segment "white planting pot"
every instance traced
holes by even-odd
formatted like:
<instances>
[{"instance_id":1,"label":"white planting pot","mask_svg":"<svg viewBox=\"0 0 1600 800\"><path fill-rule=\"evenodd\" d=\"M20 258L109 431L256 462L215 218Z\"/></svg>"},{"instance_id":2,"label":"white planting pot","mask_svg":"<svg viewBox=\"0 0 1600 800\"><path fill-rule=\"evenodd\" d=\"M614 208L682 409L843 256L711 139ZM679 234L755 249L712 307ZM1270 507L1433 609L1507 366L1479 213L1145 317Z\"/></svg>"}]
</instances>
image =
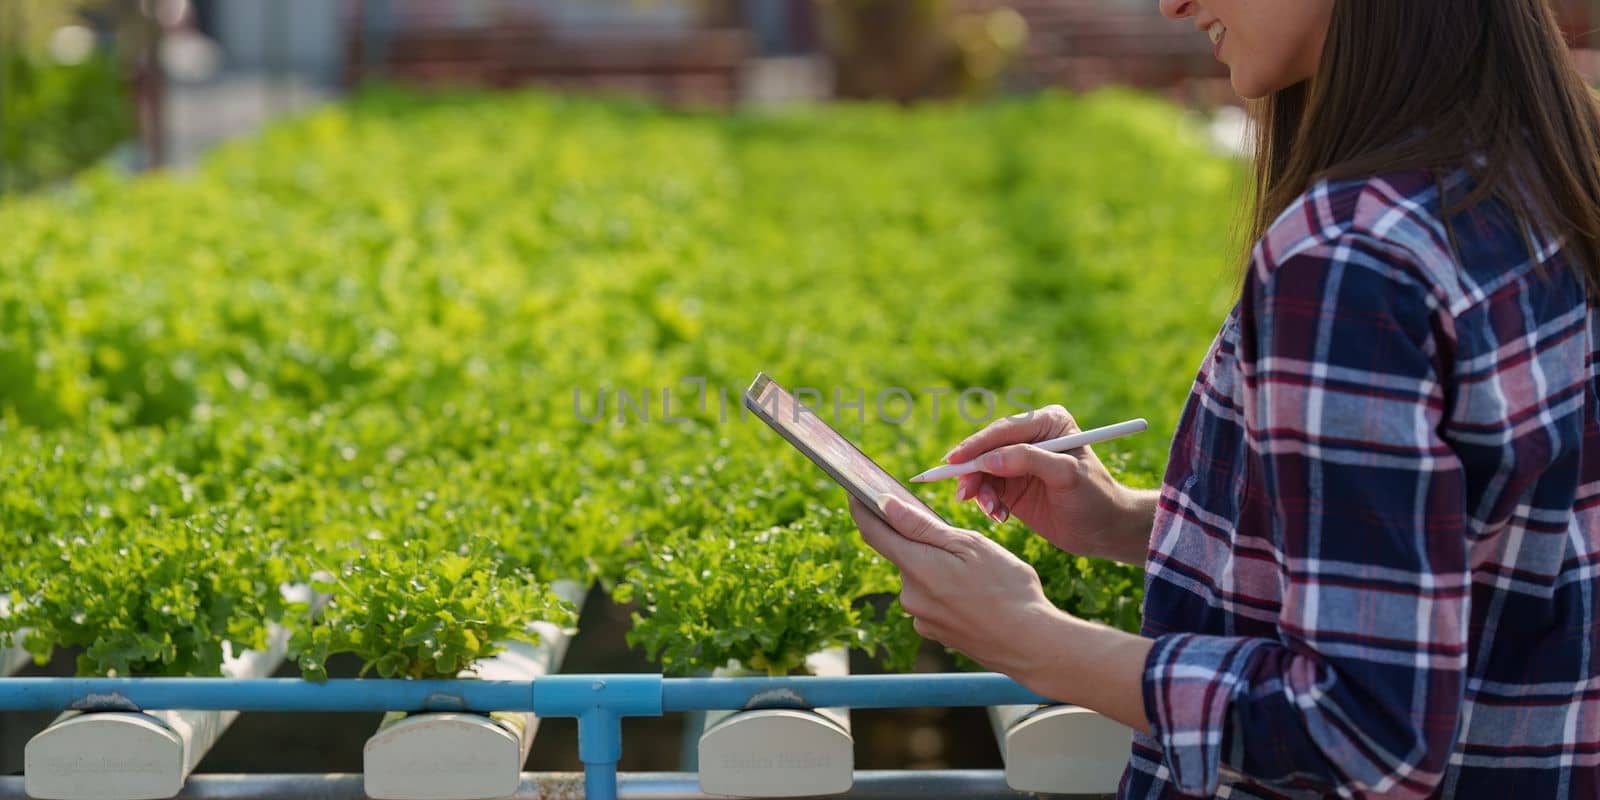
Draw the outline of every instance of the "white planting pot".
<instances>
[{"instance_id":1,"label":"white planting pot","mask_svg":"<svg viewBox=\"0 0 1600 800\"><path fill-rule=\"evenodd\" d=\"M853 786L853 746L848 709L830 708L811 710L774 709L708 712L698 747L699 783L702 793L757 798L841 794ZM806 666L818 676L848 676L848 651L841 648L810 655ZM719 669L713 675L724 677L750 673Z\"/></svg>"},{"instance_id":2,"label":"white planting pot","mask_svg":"<svg viewBox=\"0 0 1600 800\"><path fill-rule=\"evenodd\" d=\"M414 714L390 713L364 747L364 789L373 800L476 800L514 795L521 782L521 772L537 730L538 718L530 713L499 713L491 714L430 712ZM478 663L475 671L461 674L488 680L532 680L558 671L570 641L567 632L552 623L534 623L542 642L536 646L518 642L502 642L503 652ZM588 588L574 580L553 582L552 591L581 610Z\"/></svg>"},{"instance_id":3,"label":"white planting pot","mask_svg":"<svg viewBox=\"0 0 1600 800\"><path fill-rule=\"evenodd\" d=\"M66 712L28 742L24 752L24 789L35 800L160 800L176 796L194 768L238 715L237 711L164 710L144 712ZM258 678L270 676L284 659L290 633L275 623L269 629L266 650L247 650L235 656L225 643L222 675L231 678ZM316 604L308 586L298 585L284 588L286 599Z\"/></svg>"},{"instance_id":4,"label":"white planting pot","mask_svg":"<svg viewBox=\"0 0 1600 800\"><path fill-rule=\"evenodd\" d=\"M21 646L21 642L28 631L24 630L13 633L16 644L8 647L0 648L0 677L8 676L20 670L32 661L32 656ZM9 599L0 595L0 617L8 616L9 612Z\"/></svg>"},{"instance_id":5,"label":"white planting pot","mask_svg":"<svg viewBox=\"0 0 1600 800\"><path fill-rule=\"evenodd\" d=\"M0 677L8 676L20 670L32 661L31 655L18 644L8 648L0 649ZM19 636L23 633L19 632Z\"/></svg>"},{"instance_id":6,"label":"white planting pot","mask_svg":"<svg viewBox=\"0 0 1600 800\"><path fill-rule=\"evenodd\" d=\"M1004 761L1006 782L1012 789L1028 792L1071 794L1114 794L1129 757L1132 733L1128 727L1085 708L1060 705L989 706L989 714Z\"/></svg>"}]
</instances>

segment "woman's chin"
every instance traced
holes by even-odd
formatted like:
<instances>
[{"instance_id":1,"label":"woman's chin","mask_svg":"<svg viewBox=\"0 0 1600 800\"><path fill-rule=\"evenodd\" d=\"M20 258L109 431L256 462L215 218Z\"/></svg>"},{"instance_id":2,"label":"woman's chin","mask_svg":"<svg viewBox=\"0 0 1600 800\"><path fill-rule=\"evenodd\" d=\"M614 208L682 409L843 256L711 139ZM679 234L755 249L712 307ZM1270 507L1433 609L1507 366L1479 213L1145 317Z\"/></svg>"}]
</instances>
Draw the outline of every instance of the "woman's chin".
<instances>
[{"instance_id":1,"label":"woman's chin","mask_svg":"<svg viewBox=\"0 0 1600 800\"><path fill-rule=\"evenodd\" d=\"M1247 100L1262 100L1299 82L1298 80L1289 80L1282 74L1268 70L1264 75L1262 70L1253 70L1229 63L1229 77L1231 85L1236 94Z\"/></svg>"},{"instance_id":2,"label":"woman's chin","mask_svg":"<svg viewBox=\"0 0 1600 800\"><path fill-rule=\"evenodd\" d=\"M1246 73L1230 67L1230 81L1235 93L1245 100L1257 100L1265 98L1274 92L1276 87L1270 86L1261 81L1254 79Z\"/></svg>"}]
</instances>

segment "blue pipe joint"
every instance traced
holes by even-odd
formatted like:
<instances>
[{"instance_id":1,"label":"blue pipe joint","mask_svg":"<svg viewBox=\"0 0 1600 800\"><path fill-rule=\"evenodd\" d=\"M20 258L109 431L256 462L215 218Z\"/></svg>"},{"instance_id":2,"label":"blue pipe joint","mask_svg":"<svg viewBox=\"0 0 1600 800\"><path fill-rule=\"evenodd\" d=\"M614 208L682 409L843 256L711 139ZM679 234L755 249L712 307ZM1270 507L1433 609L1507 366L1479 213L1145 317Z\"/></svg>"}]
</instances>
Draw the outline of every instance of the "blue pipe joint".
<instances>
[{"instance_id":1,"label":"blue pipe joint","mask_svg":"<svg viewBox=\"0 0 1600 800\"><path fill-rule=\"evenodd\" d=\"M660 675L636 674L613 674L609 675L555 675L536 678L533 683L533 704L535 714L541 716L574 717L579 720L579 758L586 763L617 762L621 752L620 719L631 716L659 716L663 714L662 679Z\"/></svg>"},{"instance_id":2,"label":"blue pipe joint","mask_svg":"<svg viewBox=\"0 0 1600 800\"><path fill-rule=\"evenodd\" d=\"M586 796L594 800L611 800L616 797L616 765L622 755L621 718L628 716L659 716L663 713L662 680L661 675L607 675L544 676L533 680L533 705L536 716L576 717L578 721L579 755L585 766L586 780Z\"/></svg>"},{"instance_id":3,"label":"blue pipe joint","mask_svg":"<svg viewBox=\"0 0 1600 800\"><path fill-rule=\"evenodd\" d=\"M533 710L536 715L555 717L582 717L595 709L607 711L617 717L640 716L661 716L663 712L662 688L664 679L658 674L599 674L595 675L553 675L538 677L533 682Z\"/></svg>"}]
</instances>

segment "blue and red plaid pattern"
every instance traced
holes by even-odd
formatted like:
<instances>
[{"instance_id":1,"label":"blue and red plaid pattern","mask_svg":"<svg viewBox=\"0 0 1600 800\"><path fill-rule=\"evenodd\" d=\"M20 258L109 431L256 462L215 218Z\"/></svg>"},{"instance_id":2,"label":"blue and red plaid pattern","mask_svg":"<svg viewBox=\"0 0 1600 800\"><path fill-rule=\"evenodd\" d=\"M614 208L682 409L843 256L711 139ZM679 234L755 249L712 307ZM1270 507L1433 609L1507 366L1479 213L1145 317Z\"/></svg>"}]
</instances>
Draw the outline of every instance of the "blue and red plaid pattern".
<instances>
[{"instance_id":1,"label":"blue and red plaid pattern","mask_svg":"<svg viewBox=\"0 0 1600 800\"><path fill-rule=\"evenodd\" d=\"M1500 202L1486 202L1441 223L1441 191L1453 200L1469 188L1462 174L1443 181L1421 172L1318 185L1297 201L1256 245L1242 294L1203 362L1175 437L1150 544L1144 633L1155 640L1144 673L1145 704L1154 736L1137 735L1121 796L1600 798L1600 585L1594 579L1600 542L1600 447L1594 354L1600 323L1560 243L1520 224Z\"/></svg>"}]
</instances>

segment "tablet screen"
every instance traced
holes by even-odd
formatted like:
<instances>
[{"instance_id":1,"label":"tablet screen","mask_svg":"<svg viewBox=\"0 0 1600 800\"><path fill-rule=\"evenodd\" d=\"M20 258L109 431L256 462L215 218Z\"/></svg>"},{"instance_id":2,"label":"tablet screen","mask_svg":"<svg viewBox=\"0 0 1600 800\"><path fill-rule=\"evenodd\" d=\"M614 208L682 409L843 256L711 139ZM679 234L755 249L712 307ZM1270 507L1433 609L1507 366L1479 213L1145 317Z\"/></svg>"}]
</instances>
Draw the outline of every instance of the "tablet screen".
<instances>
[{"instance_id":1,"label":"tablet screen","mask_svg":"<svg viewBox=\"0 0 1600 800\"><path fill-rule=\"evenodd\" d=\"M892 495L940 519L939 515L819 417L813 410L803 406L786 390L763 373L758 375L743 397L745 405L858 499L874 510L880 510L884 496Z\"/></svg>"}]
</instances>

